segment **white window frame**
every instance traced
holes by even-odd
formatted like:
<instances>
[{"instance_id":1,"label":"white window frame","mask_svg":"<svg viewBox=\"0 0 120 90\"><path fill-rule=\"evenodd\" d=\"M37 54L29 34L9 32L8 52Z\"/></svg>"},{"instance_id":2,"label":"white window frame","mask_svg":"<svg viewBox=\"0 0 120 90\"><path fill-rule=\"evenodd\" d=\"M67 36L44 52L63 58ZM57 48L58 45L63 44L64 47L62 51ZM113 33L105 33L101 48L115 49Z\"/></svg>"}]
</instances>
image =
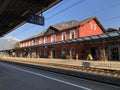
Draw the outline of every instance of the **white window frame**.
<instances>
[{"instance_id":1,"label":"white window frame","mask_svg":"<svg viewBox=\"0 0 120 90\"><path fill-rule=\"evenodd\" d=\"M23 43L23 48L25 45L23 41Z\"/></svg>"},{"instance_id":2,"label":"white window frame","mask_svg":"<svg viewBox=\"0 0 120 90\"><path fill-rule=\"evenodd\" d=\"M28 46L28 41L27 41L25 46Z\"/></svg>"},{"instance_id":3,"label":"white window frame","mask_svg":"<svg viewBox=\"0 0 120 90\"><path fill-rule=\"evenodd\" d=\"M22 41L22 47L24 47L24 43Z\"/></svg>"},{"instance_id":4,"label":"white window frame","mask_svg":"<svg viewBox=\"0 0 120 90\"><path fill-rule=\"evenodd\" d=\"M39 44L38 43L38 39L36 37L35 41L35 45Z\"/></svg>"},{"instance_id":5,"label":"white window frame","mask_svg":"<svg viewBox=\"0 0 120 90\"><path fill-rule=\"evenodd\" d=\"M45 35L44 40L44 44L47 43L47 37Z\"/></svg>"},{"instance_id":6,"label":"white window frame","mask_svg":"<svg viewBox=\"0 0 120 90\"><path fill-rule=\"evenodd\" d=\"M30 40L29 42L29 47L30 45Z\"/></svg>"},{"instance_id":7,"label":"white window frame","mask_svg":"<svg viewBox=\"0 0 120 90\"><path fill-rule=\"evenodd\" d=\"M23 44L21 42L20 47L23 47Z\"/></svg>"},{"instance_id":8,"label":"white window frame","mask_svg":"<svg viewBox=\"0 0 120 90\"><path fill-rule=\"evenodd\" d=\"M42 38L39 39L39 44L42 44Z\"/></svg>"},{"instance_id":9,"label":"white window frame","mask_svg":"<svg viewBox=\"0 0 120 90\"><path fill-rule=\"evenodd\" d=\"M62 32L62 40L64 40L63 36L65 35L65 41L66 39L66 32Z\"/></svg>"},{"instance_id":10,"label":"white window frame","mask_svg":"<svg viewBox=\"0 0 120 90\"><path fill-rule=\"evenodd\" d=\"M70 39L74 39L75 37L75 30L70 30ZM74 33L74 38L72 38L72 33Z\"/></svg>"},{"instance_id":11,"label":"white window frame","mask_svg":"<svg viewBox=\"0 0 120 90\"><path fill-rule=\"evenodd\" d=\"M55 42L56 40L56 36L57 35L53 34L51 36L51 42Z\"/></svg>"},{"instance_id":12,"label":"white window frame","mask_svg":"<svg viewBox=\"0 0 120 90\"><path fill-rule=\"evenodd\" d=\"M32 45L34 45L34 40L32 40Z\"/></svg>"}]
</instances>

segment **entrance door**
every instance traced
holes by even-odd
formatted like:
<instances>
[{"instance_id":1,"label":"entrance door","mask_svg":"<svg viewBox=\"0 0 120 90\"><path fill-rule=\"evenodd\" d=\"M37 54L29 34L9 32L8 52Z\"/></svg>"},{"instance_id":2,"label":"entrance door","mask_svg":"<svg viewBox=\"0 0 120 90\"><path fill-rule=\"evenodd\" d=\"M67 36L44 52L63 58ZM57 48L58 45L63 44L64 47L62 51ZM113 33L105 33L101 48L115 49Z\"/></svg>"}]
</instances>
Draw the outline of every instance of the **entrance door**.
<instances>
[{"instance_id":1,"label":"entrance door","mask_svg":"<svg viewBox=\"0 0 120 90\"><path fill-rule=\"evenodd\" d=\"M115 60L119 60L119 56L118 47L111 47L111 59Z\"/></svg>"},{"instance_id":2,"label":"entrance door","mask_svg":"<svg viewBox=\"0 0 120 90\"><path fill-rule=\"evenodd\" d=\"M76 51L75 53L75 48L71 48L70 51L70 55L72 59L73 59L77 58L75 57Z\"/></svg>"},{"instance_id":3,"label":"entrance door","mask_svg":"<svg viewBox=\"0 0 120 90\"><path fill-rule=\"evenodd\" d=\"M52 49L51 54L51 58L55 58L56 57L56 53L55 49Z\"/></svg>"},{"instance_id":4,"label":"entrance door","mask_svg":"<svg viewBox=\"0 0 120 90\"><path fill-rule=\"evenodd\" d=\"M96 60L96 47L92 47L91 50L91 54L94 60L95 58Z\"/></svg>"},{"instance_id":5,"label":"entrance door","mask_svg":"<svg viewBox=\"0 0 120 90\"><path fill-rule=\"evenodd\" d=\"M65 59L66 59L66 48L62 48L62 58Z\"/></svg>"}]
</instances>

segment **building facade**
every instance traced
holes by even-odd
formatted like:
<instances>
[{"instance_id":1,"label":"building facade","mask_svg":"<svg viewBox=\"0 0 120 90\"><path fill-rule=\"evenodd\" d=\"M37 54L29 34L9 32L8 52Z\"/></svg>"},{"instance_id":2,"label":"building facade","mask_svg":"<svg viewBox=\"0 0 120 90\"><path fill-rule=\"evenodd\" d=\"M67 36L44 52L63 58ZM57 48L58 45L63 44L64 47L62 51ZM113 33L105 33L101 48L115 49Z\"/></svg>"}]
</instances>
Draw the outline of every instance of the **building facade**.
<instances>
[{"instance_id":1,"label":"building facade","mask_svg":"<svg viewBox=\"0 0 120 90\"><path fill-rule=\"evenodd\" d=\"M19 47L15 48L14 52L15 52L17 57L21 57L38 58L51 58L76 59L82 60L85 59L85 60L88 59L88 54L91 54L93 60L120 60L120 30L114 30L112 29L107 32L105 30L99 21L96 17L93 17L80 21L75 21L65 22L48 27L49 28L40 34L29 38L19 42Z\"/></svg>"}]
</instances>

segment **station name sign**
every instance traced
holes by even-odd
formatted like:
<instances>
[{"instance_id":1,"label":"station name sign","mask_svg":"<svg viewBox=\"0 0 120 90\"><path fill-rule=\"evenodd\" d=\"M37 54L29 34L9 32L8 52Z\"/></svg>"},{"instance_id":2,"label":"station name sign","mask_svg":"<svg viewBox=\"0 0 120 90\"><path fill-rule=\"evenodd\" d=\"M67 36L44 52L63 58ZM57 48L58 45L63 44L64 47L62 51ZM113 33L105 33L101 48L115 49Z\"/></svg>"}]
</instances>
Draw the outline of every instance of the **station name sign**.
<instances>
[{"instance_id":1,"label":"station name sign","mask_svg":"<svg viewBox=\"0 0 120 90\"><path fill-rule=\"evenodd\" d=\"M28 13L27 16L27 22L30 23L40 25L42 25L43 27L44 23L44 17L42 16L36 15L32 13Z\"/></svg>"}]
</instances>

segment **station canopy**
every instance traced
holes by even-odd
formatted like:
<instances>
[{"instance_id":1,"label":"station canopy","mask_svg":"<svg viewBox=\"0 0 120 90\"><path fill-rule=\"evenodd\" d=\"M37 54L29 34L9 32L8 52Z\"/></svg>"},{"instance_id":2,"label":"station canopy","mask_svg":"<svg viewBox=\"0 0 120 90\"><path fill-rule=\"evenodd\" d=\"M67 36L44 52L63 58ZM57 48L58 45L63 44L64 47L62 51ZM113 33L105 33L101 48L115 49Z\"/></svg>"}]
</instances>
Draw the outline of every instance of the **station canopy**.
<instances>
[{"instance_id":1,"label":"station canopy","mask_svg":"<svg viewBox=\"0 0 120 90\"><path fill-rule=\"evenodd\" d=\"M0 37L1 37L15 29L24 24L26 20L26 17L27 13L31 12L37 15L38 15L47 10L61 1L62 0L0 0Z\"/></svg>"}]
</instances>

